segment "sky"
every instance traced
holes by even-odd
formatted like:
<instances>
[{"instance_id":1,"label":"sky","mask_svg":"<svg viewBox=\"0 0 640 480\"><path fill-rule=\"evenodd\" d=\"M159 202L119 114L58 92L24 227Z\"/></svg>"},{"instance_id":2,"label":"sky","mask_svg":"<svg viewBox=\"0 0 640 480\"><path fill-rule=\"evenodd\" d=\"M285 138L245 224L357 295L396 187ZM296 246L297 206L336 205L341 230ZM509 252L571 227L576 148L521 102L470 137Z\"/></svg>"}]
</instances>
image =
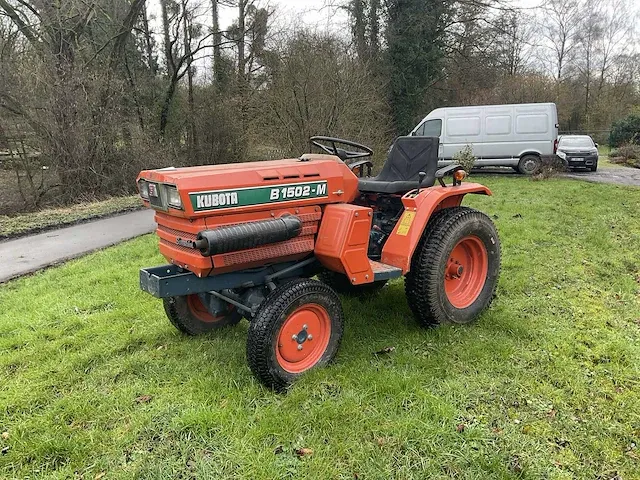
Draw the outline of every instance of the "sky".
<instances>
[{"instance_id":1,"label":"sky","mask_svg":"<svg viewBox=\"0 0 640 480\"><path fill-rule=\"evenodd\" d=\"M313 25L323 29L326 27L330 29L343 27L346 25L347 17L345 12L335 8L325 6L333 2L322 0L266 0L261 2L262 6L266 4L275 9L276 18L284 21L301 22L307 25ZM233 7L221 7L220 14L220 20L222 28L231 24L237 17L237 9Z\"/></svg>"},{"instance_id":2,"label":"sky","mask_svg":"<svg viewBox=\"0 0 640 480\"><path fill-rule=\"evenodd\" d=\"M346 3L346 0L259 0L259 5L271 7L274 11L274 15L270 18L273 24L291 30L302 26L335 33L341 32L347 36L351 33L347 13L344 9L330 6L334 4ZM205 80L210 71L210 60L211 52L206 48L195 62L198 70L197 77ZM223 30L229 27L237 18L237 7L230 7L220 6L220 25ZM544 0L502 0L503 4L508 2L511 6L523 9L525 12L534 13L534 10L542 4ZM157 33L158 44L162 43L161 37L159 0L150 0L151 12L154 18L151 22L153 30ZM194 0L202 7L198 9L201 16L197 21L209 25L211 21L210 0ZM631 0L631 7L640 16L640 0Z\"/></svg>"},{"instance_id":3,"label":"sky","mask_svg":"<svg viewBox=\"0 0 640 480\"><path fill-rule=\"evenodd\" d=\"M337 3L342 0L268 0L269 5L276 8L277 15L284 18L297 19L308 25L315 25L321 27L335 28L340 26L344 26L347 19L346 13L337 9L325 6L328 4ZM231 8L223 7L221 14L221 23L223 26L231 23L236 17L236 8ZM512 4L521 8L533 8L541 4L542 0L512 0Z\"/></svg>"}]
</instances>

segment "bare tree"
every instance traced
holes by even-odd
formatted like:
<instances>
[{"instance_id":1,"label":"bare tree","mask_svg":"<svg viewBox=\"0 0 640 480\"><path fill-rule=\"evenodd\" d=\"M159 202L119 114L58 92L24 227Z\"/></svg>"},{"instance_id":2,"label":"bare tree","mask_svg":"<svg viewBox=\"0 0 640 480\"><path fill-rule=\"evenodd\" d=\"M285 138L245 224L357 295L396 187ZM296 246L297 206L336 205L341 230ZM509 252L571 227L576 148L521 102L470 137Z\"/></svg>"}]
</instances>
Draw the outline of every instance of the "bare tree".
<instances>
[{"instance_id":1,"label":"bare tree","mask_svg":"<svg viewBox=\"0 0 640 480\"><path fill-rule=\"evenodd\" d=\"M572 63L577 43L577 34L581 26L582 12L582 8L576 0L549 0L543 5L542 18L540 24L542 36L549 42L549 47L552 53L552 65L551 69L555 77L558 82L562 81L567 67Z\"/></svg>"}]
</instances>

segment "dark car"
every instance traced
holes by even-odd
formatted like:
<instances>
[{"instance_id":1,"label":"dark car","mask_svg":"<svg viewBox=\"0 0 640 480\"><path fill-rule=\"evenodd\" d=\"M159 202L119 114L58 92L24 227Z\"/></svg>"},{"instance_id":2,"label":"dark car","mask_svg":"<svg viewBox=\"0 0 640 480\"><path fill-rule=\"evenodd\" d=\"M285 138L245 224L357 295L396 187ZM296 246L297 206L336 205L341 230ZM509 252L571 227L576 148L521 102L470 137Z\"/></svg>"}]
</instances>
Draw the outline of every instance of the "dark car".
<instances>
[{"instance_id":1,"label":"dark car","mask_svg":"<svg viewBox=\"0 0 640 480\"><path fill-rule=\"evenodd\" d=\"M597 170L598 162L598 153L597 144L593 142L592 137L585 135L561 135L559 139L557 150L557 155L564 163L567 168L586 168L594 172Z\"/></svg>"}]
</instances>

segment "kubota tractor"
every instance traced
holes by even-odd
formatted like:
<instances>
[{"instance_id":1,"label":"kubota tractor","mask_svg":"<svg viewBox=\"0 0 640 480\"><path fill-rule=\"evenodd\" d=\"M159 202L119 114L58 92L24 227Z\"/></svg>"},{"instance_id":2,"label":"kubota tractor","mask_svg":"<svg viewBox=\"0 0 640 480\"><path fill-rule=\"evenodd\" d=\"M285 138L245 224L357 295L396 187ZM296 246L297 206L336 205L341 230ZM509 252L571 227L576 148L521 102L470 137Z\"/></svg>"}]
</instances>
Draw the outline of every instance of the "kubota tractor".
<instances>
[{"instance_id":1,"label":"kubota tractor","mask_svg":"<svg viewBox=\"0 0 640 480\"><path fill-rule=\"evenodd\" d=\"M466 193L491 195L490 189L475 183L462 183L466 173L459 165L437 170L438 139L430 137L400 137L395 140L380 174L372 178L372 149L354 142L328 137L313 137L310 142L327 154L305 154L297 159L142 171L137 182L144 203L155 210L160 251L171 264L140 270L140 288L163 300L165 312L172 324L186 334L195 335L238 323L244 316L250 323L247 342L247 359L252 372L266 385L281 391L305 371L332 361L338 349L345 326L339 294L373 294L391 279L403 276L408 304L418 322L427 327L447 322L466 323L471 321L492 301L500 269L500 244L496 228L485 214L460 205Z\"/></svg>"}]
</instances>

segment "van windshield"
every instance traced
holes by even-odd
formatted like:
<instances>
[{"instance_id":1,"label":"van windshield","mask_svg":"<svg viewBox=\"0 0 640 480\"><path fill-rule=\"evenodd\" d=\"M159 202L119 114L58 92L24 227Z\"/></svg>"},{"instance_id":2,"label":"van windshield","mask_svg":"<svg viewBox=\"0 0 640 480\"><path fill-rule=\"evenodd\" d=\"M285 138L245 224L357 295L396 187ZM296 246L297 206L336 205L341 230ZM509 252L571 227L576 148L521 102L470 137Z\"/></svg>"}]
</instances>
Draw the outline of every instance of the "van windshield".
<instances>
[{"instance_id":1,"label":"van windshield","mask_svg":"<svg viewBox=\"0 0 640 480\"><path fill-rule=\"evenodd\" d=\"M559 146L562 147L587 147L585 148L595 147L590 137L562 137Z\"/></svg>"}]
</instances>

